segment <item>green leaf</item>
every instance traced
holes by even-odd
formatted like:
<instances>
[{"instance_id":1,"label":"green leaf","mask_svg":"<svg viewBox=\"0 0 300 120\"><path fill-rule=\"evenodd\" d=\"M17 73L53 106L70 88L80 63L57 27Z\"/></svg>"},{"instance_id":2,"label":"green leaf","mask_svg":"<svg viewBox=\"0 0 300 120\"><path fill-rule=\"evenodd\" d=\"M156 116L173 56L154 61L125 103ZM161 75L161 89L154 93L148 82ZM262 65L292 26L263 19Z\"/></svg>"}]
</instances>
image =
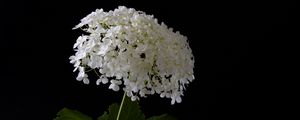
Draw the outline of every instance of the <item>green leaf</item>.
<instances>
[{"instance_id":1,"label":"green leaf","mask_svg":"<svg viewBox=\"0 0 300 120\"><path fill-rule=\"evenodd\" d=\"M104 112L105 113L96 120L116 120L117 114L118 114L119 106L117 103L113 103L115 104L110 105L108 110L109 112L110 113Z\"/></svg>"},{"instance_id":2,"label":"green leaf","mask_svg":"<svg viewBox=\"0 0 300 120\"><path fill-rule=\"evenodd\" d=\"M53 120L92 120L92 118L86 115L85 115L82 113L78 111L69 109L68 108L64 108L58 112L57 117Z\"/></svg>"},{"instance_id":3,"label":"green leaf","mask_svg":"<svg viewBox=\"0 0 300 120\"><path fill-rule=\"evenodd\" d=\"M154 116L147 119L148 120L176 120L176 118L167 114L165 114L158 116Z\"/></svg>"},{"instance_id":4,"label":"green leaf","mask_svg":"<svg viewBox=\"0 0 300 120\"><path fill-rule=\"evenodd\" d=\"M108 116L107 112L103 112L105 113L101 116L96 119L98 120L109 120L109 114Z\"/></svg>"},{"instance_id":5,"label":"green leaf","mask_svg":"<svg viewBox=\"0 0 300 120\"><path fill-rule=\"evenodd\" d=\"M120 116L120 120L145 120L145 116L144 115L141 111L139 105L137 101L131 101L129 97L125 96L125 98L123 102L123 105L122 110ZM110 106L108 110L108 114L107 112L103 112L105 113L97 119L100 120L116 120L119 109L120 106L116 103L111 105Z\"/></svg>"}]
</instances>

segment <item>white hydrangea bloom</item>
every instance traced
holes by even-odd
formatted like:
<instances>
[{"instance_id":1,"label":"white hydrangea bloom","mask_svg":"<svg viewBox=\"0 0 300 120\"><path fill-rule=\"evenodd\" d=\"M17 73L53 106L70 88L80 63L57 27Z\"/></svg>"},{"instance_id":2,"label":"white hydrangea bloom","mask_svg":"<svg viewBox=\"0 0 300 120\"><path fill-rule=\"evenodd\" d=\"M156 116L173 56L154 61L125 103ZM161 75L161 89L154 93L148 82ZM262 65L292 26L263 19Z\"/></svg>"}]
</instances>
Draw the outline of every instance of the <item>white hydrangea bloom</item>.
<instances>
[{"instance_id":1,"label":"white hydrangea bloom","mask_svg":"<svg viewBox=\"0 0 300 120\"><path fill-rule=\"evenodd\" d=\"M171 98L171 104L182 102L183 91L188 83L194 80L194 75L193 71L194 65L194 59L186 37L177 32L173 32L172 28L168 28L164 23L159 24L155 18L151 15L147 15L143 12L121 6L113 11L105 12L101 9L93 12L81 20L81 23L77 25L74 29L81 28L89 34L80 36L79 37L74 45L74 47L76 54L70 57L71 62L75 67L74 71L78 70L79 72L77 80L89 85L89 80L86 73L90 69L95 69L100 78L96 81L96 85L110 83L109 88L117 92L121 87L133 101L151 94L159 93L161 97Z\"/></svg>"}]
</instances>

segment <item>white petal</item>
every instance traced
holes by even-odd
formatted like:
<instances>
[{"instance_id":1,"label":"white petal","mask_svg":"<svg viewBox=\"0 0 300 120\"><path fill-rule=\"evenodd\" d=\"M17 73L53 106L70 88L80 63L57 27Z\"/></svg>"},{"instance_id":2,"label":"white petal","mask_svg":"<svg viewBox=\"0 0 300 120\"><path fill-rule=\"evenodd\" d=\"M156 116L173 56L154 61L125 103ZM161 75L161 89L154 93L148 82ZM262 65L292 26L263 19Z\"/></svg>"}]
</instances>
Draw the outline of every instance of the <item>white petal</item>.
<instances>
[{"instance_id":1,"label":"white petal","mask_svg":"<svg viewBox=\"0 0 300 120\"><path fill-rule=\"evenodd\" d=\"M85 84L89 84L89 79L85 77L83 80L84 85Z\"/></svg>"},{"instance_id":2,"label":"white petal","mask_svg":"<svg viewBox=\"0 0 300 120\"><path fill-rule=\"evenodd\" d=\"M160 95L161 98L164 98L165 96L165 92L162 92Z\"/></svg>"},{"instance_id":3,"label":"white petal","mask_svg":"<svg viewBox=\"0 0 300 120\"><path fill-rule=\"evenodd\" d=\"M177 98L176 96L176 101L177 103L181 103L182 101L181 97L179 95Z\"/></svg>"},{"instance_id":4,"label":"white petal","mask_svg":"<svg viewBox=\"0 0 300 120\"><path fill-rule=\"evenodd\" d=\"M176 104L175 103L175 99L172 99L171 102L172 105Z\"/></svg>"},{"instance_id":5,"label":"white petal","mask_svg":"<svg viewBox=\"0 0 300 120\"><path fill-rule=\"evenodd\" d=\"M119 90L119 86L115 84L110 84L109 89L111 89L115 91L118 91Z\"/></svg>"},{"instance_id":6,"label":"white petal","mask_svg":"<svg viewBox=\"0 0 300 120\"><path fill-rule=\"evenodd\" d=\"M113 89L115 86L115 84L110 84L109 89Z\"/></svg>"},{"instance_id":7,"label":"white petal","mask_svg":"<svg viewBox=\"0 0 300 120\"><path fill-rule=\"evenodd\" d=\"M79 67L79 71L78 75L76 79L79 81L81 81L85 76L84 67Z\"/></svg>"},{"instance_id":8,"label":"white petal","mask_svg":"<svg viewBox=\"0 0 300 120\"><path fill-rule=\"evenodd\" d=\"M128 97L131 97L132 96L132 92L126 92Z\"/></svg>"},{"instance_id":9,"label":"white petal","mask_svg":"<svg viewBox=\"0 0 300 120\"><path fill-rule=\"evenodd\" d=\"M120 89L118 85L114 85L116 86L112 89L115 91L119 91L119 89Z\"/></svg>"},{"instance_id":10,"label":"white petal","mask_svg":"<svg viewBox=\"0 0 300 120\"><path fill-rule=\"evenodd\" d=\"M105 77L104 76L101 80L101 81L103 84L107 84L108 83L108 79Z\"/></svg>"},{"instance_id":11,"label":"white petal","mask_svg":"<svg viewBox=\"0 0 300 120\"><path fill-rule=\"evenodd\" d=\"M137 97L136 96L132 96L131 99L132 101L136 101L137 99Z\"/></svg>"},{"instance_id":12,"label":"white petal","mask_svg":"<svg viewBox=\"0 0 300 120\"><path fill-rule=\"evenodd\" d=\"M79 36L76 43L74 44L73 48L75 48L82 44L85 40L86 42L87 36Z\"/></svg>"},{"instance_id":13,"label":"white petal","mask_svg":"<svg viewBox=\"0 0 300 120\"><path fill-rule=\"evenodd\" d=\"M136 85L134 85L132 89L133 92L138 92L138 89Z\"/></svg>"},{"instance_id":14,"label":"white petal","mask_svg":"<svg viewBox=\"0 0 300 120\"><path fill-rule=\"evenodd\" d=\"M169 98L171 97L171 94L170 93L166 93L166 97Z\"/></svg>"},{"instance_id":15,"label":"white petal","mask_svg":"<svg viewBox=\"0 0 300 120\"><path fill-rule=\"evenodd\" d=\"M101 81L101 79L97 79L96 84L96 85L100 85Z\"/></svg>"}]
</instances>

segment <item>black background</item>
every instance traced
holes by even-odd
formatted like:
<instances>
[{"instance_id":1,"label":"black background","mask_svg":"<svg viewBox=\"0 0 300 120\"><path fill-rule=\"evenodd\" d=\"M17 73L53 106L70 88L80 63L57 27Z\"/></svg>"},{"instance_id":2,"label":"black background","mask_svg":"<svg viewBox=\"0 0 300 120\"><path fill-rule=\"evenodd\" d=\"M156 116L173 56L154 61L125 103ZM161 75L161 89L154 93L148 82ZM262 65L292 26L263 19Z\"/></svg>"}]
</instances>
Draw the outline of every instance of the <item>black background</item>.
<instances>
[{"instance_id":1,"label":"black background","mask_svg":"<svg viewBox=\"0 0 300 120\"><path fill-rule=\"evenodd\" d=\"M168 113L180 119L214 119L219 118L242 119L265 114L264 107L258 109L256 105L263 102L264 95L257 94L255 98L251 97L261 86L250 86L261 83L253 82L261 75L266 74L266 68L273 65L270 61L266 60L271 53L267 46L273 46L280 39L292 39L294 23L296 4L292 2L288 3L260 2L225 2L213 1L209 2L197 1L168 1L162 0L158 1L124 0L64 1L48 0L50 1L1 1L1 34L0 42L1 54L1 115L3 120L10 119L47 120L53 119L58 111L64 107L78 110L95 118L102 114L110 104L121 101L122 92L114 92L104 85L98 86L93 84L87 85L75 80L77 73L72 73L73 67L69 62L69 56L74 54L72 47L78 37L83 32L79 30L72 30L72 28L79 23L81 18L98 8L102 8L106 11L112 10L122 5L144 11L148 14L153 14L159 21L164 23L188 37L195 59L195 81L188 86L181 104L170 105L170 99L162 99L158 96L150 96L146 98L142 98L140 102L141 108L147 117L164 113Z\"/></svg>"}]
</instances>

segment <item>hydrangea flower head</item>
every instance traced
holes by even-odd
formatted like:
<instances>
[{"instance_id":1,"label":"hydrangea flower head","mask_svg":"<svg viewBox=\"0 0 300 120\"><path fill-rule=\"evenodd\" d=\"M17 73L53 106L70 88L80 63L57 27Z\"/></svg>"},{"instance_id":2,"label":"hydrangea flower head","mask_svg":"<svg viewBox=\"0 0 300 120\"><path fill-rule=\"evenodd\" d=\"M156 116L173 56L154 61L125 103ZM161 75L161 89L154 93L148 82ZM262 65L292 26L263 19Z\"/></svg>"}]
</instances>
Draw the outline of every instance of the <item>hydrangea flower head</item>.
<instances>
[{"instance_id":1,"label":"hydrangea flower head","mask_svg":"<svg viewBox=\"0 0 300 120\"><path fill-rule=\"evenodd\" d=\"M181 97L185 88L185 86L194 80L194 75L193 71L194 65L194 59L186 37L177 32L173 32L172 28L168 28L164 23L159 24L155 18L151 15L147 15L143 12L121 6L113 11L105 12L101 9L98 9L81 20L81 23L74 27L74 29L81 28L88 34L79 36L74 46L76 53L70 57L71 62L75 67L74 71L79 71L77 78L78 81L82 81L86 84L91 83L86 72L92 69L96 70L99 78L96 82L97 85L104 84L110 84L108 88L115 91L124 90L133 101L142 97L146 97L147 95L158 94L162 97L171 98L171 104L178 103L182 101Z\"/></svg>"}]
</instances>

